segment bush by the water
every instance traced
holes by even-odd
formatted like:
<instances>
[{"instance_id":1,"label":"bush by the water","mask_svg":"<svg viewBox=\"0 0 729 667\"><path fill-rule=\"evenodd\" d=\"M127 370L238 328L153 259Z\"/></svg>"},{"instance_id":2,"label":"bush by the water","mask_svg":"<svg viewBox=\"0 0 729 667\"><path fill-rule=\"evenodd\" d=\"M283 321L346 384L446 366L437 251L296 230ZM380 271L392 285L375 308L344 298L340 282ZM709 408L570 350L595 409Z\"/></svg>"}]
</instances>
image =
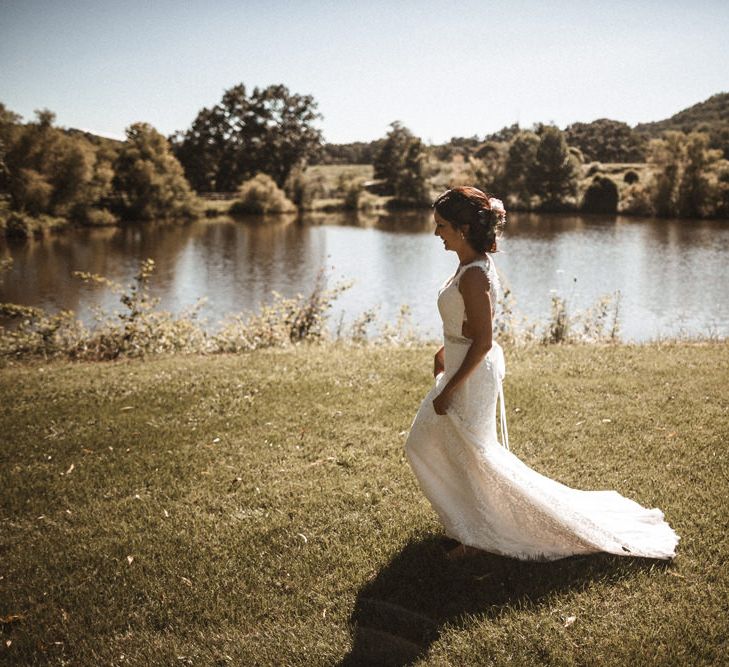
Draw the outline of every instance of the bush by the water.
<instances>
[{"instance_id":1,"label":"bush by the water","mask_svg":"<svg viewBox=\"0 0 729 667\"><path fill-rule=\"evenodd\" d=\"M595 176L591 184L585 192L582 204L582 210L591 213L600 213L611 214L617 212L619 197L618 187L613 180L607 177Z\"/></svg>"},{"instance_id":2,"label":"bush by the water","mask_svg":"<svg viewBox=\"0 0 729 667\"><path fill-rule=\"evenodd\" d=\"M43 214L35 216L25 213L13 211L6 215L0 216L0 232L4 234L7 238L24 239L43 236L47 232L59 231L69 226L69 221L64 218Z\"/></svg>"},{"instance_id":3,"label":"bush by the water","mask_svg":"<svg viewBox=\"0 0 729 667\"><path fill-rule=\"evenodd\" d=\"M296 213L296 207L286 194L275 182L271 177L260 172L254 177L242 183L238 191L237 200L230 206L230 213L234 215L240 215L255 214L260 215L292 213Z\"/></svg>"}]
</instances>

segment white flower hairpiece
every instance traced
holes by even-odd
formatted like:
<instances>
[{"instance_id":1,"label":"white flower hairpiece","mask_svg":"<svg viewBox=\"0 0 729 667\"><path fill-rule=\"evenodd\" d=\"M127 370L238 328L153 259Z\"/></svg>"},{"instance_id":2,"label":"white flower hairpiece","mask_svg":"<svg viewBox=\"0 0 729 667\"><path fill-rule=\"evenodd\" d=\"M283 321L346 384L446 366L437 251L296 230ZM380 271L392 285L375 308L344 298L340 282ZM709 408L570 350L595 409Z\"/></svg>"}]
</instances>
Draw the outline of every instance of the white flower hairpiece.
<instances>
[{"instance_id":1,"label":"white flower hairpiece","mask_svg":"<svg viewBox=\"0 0 729 667\"><path fill-rule=\"evenodd\" d=\"M489 203L490 210L494 211L502 215L506 214L505 213L505 209L502 200L492 197L488 199Z\"/></svg>"}]
</instances>

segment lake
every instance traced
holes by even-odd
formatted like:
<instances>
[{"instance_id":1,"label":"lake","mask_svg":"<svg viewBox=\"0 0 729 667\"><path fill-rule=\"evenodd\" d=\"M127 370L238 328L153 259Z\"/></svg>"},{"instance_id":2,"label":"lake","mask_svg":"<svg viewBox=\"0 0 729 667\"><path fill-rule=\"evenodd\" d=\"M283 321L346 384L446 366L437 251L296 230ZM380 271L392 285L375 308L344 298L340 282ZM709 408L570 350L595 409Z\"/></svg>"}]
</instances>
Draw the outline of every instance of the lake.
<instances>
[{"instance_id":1,"label":"lake","mask_svg":"<svg viewBox=\"0 0 729 667\"><path fill-rule=\"evenodd\" d=\"M40 240L0 244L0 255L14 260L0 287L0 301L76 311L83 320L90 321L94 304L114 310L118 298L108 290L87 286L70 274L74 271L96 272L121 283L130 282L141 260L151 256L158 266L152 281L152 292L161 299L161 307L179 313L202 297L209 299L202 312L213 328L228 313L255 310L276 291L287 296L311 291L319 271L324 268L329 287L345 279L353 285L337 299L331 313L332 327L345 326L365 310L377 307L379 323L396 321L401 305L410 305L412 321L424 336L437 337L440 326L435 300L439 286L455 269L459 260L433 236L433 224L429 210L381 215L331 214L267 223L260 221L204 220L185 226L134 226L73 231ZM590 307L602 296L619 290L621 334L624 340L643 341L667 336L729 336L729 225L728 221L642 219L621 217L511 213L495 264L513 293L517 312L532 321L546 321L553 293L566 298L570 312Z\"/></svg>"}]
</instances>

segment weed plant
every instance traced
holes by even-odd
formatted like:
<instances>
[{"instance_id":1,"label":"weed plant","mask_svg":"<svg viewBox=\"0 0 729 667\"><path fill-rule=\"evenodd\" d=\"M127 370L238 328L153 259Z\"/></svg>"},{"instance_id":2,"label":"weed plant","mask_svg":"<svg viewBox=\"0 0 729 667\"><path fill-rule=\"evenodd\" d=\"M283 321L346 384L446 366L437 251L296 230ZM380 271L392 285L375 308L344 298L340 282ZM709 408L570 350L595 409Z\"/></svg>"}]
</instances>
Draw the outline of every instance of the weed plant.
<instances>
[{"instance_id":1,"label":"weed plant","mask_svg":"<svg viewBox=\"0 0 729 667\"><path fill-rule=\"evenodd\" d=\"M118 295L122 310L110 313L97 308L94 312L94 325L89 327L80 322L71 310L50 314L42 309L9 303L0 303L0 316L15 322L15 327L0 327L0 359L43 358L64 358L96 361L174 353L197 354L236 353L303 343L314 344L332 340L328 328L328 315L334 302L350 285L343 282L327 290L323 271L319 273L310 294L287 297L275 292L270 303L262 306L257 313L230 314L213 332L200 316L204 298L177 316L157 308L160 300L151 296L150 284L155 268L153 260L148 259L142 262L131 284L126 287L97 274L74 272L76 277L91 285L102 285ZM506 344L619 342L619 293L601 298L593 307L581 312L569 313L566 299L554 295L550 319L542 325L517 315L515 302L509 287L505 286L494 325L497 339ZM377 308L362 312L347 328L341 320L333 337L340 342L413 345L423 341L406 305L402 306L396 322L381 322ZM0 275L10 267L10 261L0 265Z\"/></svg>"}]
</instances>

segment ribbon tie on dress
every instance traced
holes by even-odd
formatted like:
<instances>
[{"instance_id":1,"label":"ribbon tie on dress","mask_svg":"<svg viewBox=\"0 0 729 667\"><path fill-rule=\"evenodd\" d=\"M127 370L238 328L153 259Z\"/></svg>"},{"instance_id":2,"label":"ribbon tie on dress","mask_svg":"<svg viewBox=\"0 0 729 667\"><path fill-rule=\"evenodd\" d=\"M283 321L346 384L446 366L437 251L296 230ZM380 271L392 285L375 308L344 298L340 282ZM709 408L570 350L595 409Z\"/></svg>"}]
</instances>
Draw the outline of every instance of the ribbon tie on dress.
<instances>
[{"instance_id":1,"label":"ribbon tie on dress","mask_svg":"<svg viewBox=\"0 0 729 667\"><path fill-rule=\"evenodd\" d=\"M505 375L505 360L502 348L498 343L493 342L490 352L493 352L493 362L496 367L496 375L498 386L498 397L500 408L501 444L509 451L509 445L507 424L505 402L503 388L503 379Z\"/></svg>"}]
</instances>

